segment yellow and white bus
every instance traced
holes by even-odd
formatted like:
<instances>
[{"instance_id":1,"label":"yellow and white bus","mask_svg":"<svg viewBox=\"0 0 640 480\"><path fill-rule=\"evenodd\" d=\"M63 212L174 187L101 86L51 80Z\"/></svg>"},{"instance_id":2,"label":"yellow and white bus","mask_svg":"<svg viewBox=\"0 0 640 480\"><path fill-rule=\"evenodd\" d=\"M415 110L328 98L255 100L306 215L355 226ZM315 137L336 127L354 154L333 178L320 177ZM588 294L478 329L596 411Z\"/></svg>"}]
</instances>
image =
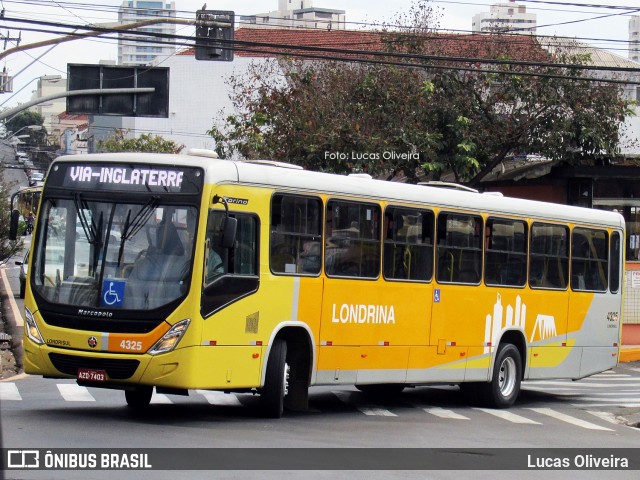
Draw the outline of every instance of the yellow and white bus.
<instances>
[{"instance_id":1,"label":"yellow and white bus","mask_svg":"<svg viewBox=\"0 0 640 480\"><path fill-rule=\"evenodd\" d=\"M240 162L216 159L199 150L189 155L123 153L67 156L56 160L48 172L32 247L25 304L24 371L51 378L76 378L81 385L122 389L129 405L140 408L149 404L153 391L186 395L191 388L258 393L265 416L281 417L284 407L300 409L307 405L310 385L352 385L371 393L400 392L404 387L431 384L458 384L484 404L500 408L514 404L523 380L559 378L577 379L610 369L617 364L621 322L624 221L617 213L462 191L373 180L365 175L345 176L313 172L275 162Z\"/></svg>"}]
</instances>

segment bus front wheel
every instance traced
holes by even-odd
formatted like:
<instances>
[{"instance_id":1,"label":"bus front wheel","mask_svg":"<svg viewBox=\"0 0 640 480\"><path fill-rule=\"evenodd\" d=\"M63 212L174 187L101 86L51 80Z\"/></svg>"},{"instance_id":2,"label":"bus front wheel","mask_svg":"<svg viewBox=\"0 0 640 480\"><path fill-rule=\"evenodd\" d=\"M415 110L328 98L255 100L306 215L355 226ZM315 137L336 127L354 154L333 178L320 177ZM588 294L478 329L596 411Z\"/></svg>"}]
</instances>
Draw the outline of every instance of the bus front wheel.
<instances>
[{"instance_id":1,"label":"bus front wheel","mask_svg":"<svg viewBox=\"0 0 640 480\"><path fill-rule=\"evenodd\" d=\"M514 404L519 394L520 390L522 375L522 361L519 350L512 344L506 343L500 345L495 361L494 366L492 380L485 384L479 384L482 403L490 407L497 408L508 408Z\"/></svg>"},{"instance_id":2,"label":"bus front wheel","mask_svg":"<svg viewBox=\"0 0 640 480\"><path fill-rule=\"evenodd\" d=\"M149 405L153 392L153 386L139 386L132 390L125 390L125 398L128 406L135 409L140 409L145 407Z\"/></svg>"},{"instance_id":3,"label":"bus front wheel","mask_svg":"<svg viewBox=\"0 0 640 480\"><path fill-rule=\"evenodd\" d=\"M268 360L264 386L261 391L260 398L261 408L265 417L272 418L278 418L282 417L284 406L284 397L288 394L289 371L289 367L286 362L287 350L287 344L284 340L278 339L272 345Z\"/></svg>"}]
</instances>

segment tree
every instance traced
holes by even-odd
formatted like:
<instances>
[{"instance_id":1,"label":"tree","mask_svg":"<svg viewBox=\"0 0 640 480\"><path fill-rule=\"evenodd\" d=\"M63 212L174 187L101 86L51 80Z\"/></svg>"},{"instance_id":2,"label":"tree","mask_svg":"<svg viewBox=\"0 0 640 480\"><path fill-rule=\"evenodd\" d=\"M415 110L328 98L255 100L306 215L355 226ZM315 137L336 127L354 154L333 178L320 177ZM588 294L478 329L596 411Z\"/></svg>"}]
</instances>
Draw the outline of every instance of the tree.
<instances>
[{"instance_id":1,"label":"tree","mask_svg":"<svg viewBox=\"0 0 640 480\"><path fill-rule=\"evenodd\" d=\"M106 139L98 142L98 150L104 152L142 152L165 153L179 153L184 147L184 145L178 145L174 142L152 134L143 134L139 137L127 138L127 132L117 128L112 135Z\"/></svg>"},{"instance_id":2,"label":"tree","mask_svg":"<svg viewBox=\"0 0 640 480\"><path fill-rule=\"evenodd\" d=\"M531 35L514 37L445 35L432 33L437 13L424 1L418 1L401 21L409 21L411 28L401 30L383 25L379 32L381 42L393 62L405 62L407 66L389 66L348 62L275 60L255 65L244 75L231 77L233 112L210 129L219 156L265 157L300 164L308 168L345 173L362 170L373 175L391 177L401 172L412 182L425 175L438 178L445 173L452 173L457 181L477 185L485 175L507 158L520 153L536 153L559 162L604 162L618 150L620 124L630 112L628 103L622 99L620 86L594 81L585 67L590 60L569 47L557 48L553 57ZM499 64L455 61L454 57L500 60Z\"/></svg>"},{"instance_id":3,"label":"tree","mask_svg":"<svg viewBox=\"0 0 640 480\"><path fill-rule=\"evenodd\" d=\"M19 135L29 135L29 137L21 140L27 145L32 146L45 145L47 133L45 127L43 126L44 120L43 116L34 111L25 110L17 114L6 123L7 134L10 135L9 131L14 134L19 131L21 131ZM42 126L42 129L38 130L31 130L25 127L32 126L33 125Z\"/></svg>"},{"instance_id":4,"label":"tree","mask_svg":"<svg viewBox=\"0 0 640 480\"><path fill-rule=\"evenodd\" d=\"M20 252L23 246L23 242L20 238L15 241L10 241L9 239L11 212L10 200L11 196L10 189L3 180L0 180L0 263L5 261L17 252Z\"/></svg>"}]
</instances>

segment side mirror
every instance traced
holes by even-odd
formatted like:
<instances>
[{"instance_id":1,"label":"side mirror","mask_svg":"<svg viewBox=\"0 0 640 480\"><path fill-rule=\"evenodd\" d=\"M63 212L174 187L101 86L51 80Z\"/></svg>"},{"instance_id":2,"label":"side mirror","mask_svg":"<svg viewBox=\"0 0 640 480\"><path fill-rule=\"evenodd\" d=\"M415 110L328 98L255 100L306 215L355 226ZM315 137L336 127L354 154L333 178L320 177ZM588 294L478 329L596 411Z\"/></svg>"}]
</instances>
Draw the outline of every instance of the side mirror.
<instances>
[{"instance_id":1,"label":"side mirror","mask_svg":"<svg viewBox=\"0 0 640 480\"><path fill-rule=\"evenodd\" d=\"M220 245L223 248L231 248L235 245L237 226L237 218L227 216L221 226Z\"/></svg>"},{"instance_id":2,"label":"side mirror","mask_svg":"<svg viewBox=\"0 0 640 480\"><path fill-rule=\"evenodd\" d=\"M220 225L220 246L223 248L232 248L235 243L237 227L237 219L229 216L228 204L225 198L215 195L212 204L222 203L225 209L225 216Z\"/></svg>"},{"instance_id":3,"label":"side mirror","mask_svg":"<svg viewBox=\"0 0 640 480\"><path fill-rule=\"evenodd\" d=\"M17 237L19 222L20 213L16 208L11 212L10 221L9 236L9 240L14 241L18 238Z\"/></svg>"}]
</instances>

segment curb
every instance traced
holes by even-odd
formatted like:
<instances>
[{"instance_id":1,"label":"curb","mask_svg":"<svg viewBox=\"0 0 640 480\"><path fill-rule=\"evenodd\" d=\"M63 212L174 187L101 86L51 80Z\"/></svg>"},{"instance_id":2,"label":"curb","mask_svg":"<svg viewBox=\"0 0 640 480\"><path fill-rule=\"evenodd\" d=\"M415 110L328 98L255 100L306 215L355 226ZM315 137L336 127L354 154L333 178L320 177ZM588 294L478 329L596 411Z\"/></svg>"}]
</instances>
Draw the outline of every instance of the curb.
<instances>
[{"instance_id":1,"label":"curb","mask_svg":"<svg viewBox=\"0 0 640 480\"><path fill-rule=\"evenodd\" d=\"M627 348L621 348L619 354L619 362L622 363L640 361L640 346L634 346Z\"/></svg>"}]
</instances>

